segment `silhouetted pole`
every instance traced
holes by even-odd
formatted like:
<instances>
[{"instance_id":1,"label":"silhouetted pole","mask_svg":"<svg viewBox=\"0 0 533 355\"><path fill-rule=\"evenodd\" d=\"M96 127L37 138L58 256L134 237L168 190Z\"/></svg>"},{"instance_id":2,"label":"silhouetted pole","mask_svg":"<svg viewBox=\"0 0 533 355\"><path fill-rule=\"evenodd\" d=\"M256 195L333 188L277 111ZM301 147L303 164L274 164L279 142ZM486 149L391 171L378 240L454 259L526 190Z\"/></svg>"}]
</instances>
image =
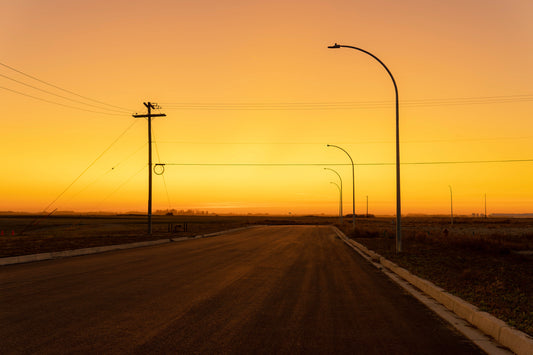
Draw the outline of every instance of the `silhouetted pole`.
<instances>
[{"instance_id":1,"label":"silhouetted pole","mask_svg":"<svg viewBox=\"0 0 533 355\"><path fill-rule=\"evenodd\" d=\"M487 218L487 214L486 199L486 192L484 195L484 206L485 214L484 212L485 218L485 219Z\"/></svg>"},{"instance_id":2,"label":"silhouetted pole","mask_svg":"<svg viewBox=\"0 0 533 355\"><path fill-rule=\"evenodd\" d=\"M450 204L451 216L450 214L451 218L451 225L453 225L453 201L452 188L449 184L448 186L450 191Z\"/></svg>"},{"instance_id":3,"label":"silhouetted pole","mask_svg":"<svg viewBox=\"0 0 533 355\"><path fill-rule=\"evenodd\" d=\"M343 199L342 201L343 190L342 179L339 173L333 169L329 168L324 168L324 170L329 170L333 172L338 176L340 183L340 223L342 226L343 222Z\"/></svg>"},{"instance_id":4,"label":"silhouetted pole","mask_svg":"<svg viewBox=\"0 0 533 355\"><path fill-rule=\"evenodd\" d=\"M360 51L369 55L379 62L385 69L389 75L392 80L394 86L396 99L396 104L395 102L396 110L396 198L397 202L396 215L396 250L398 253L402 251L401 230L401 206L400 183L400 164L399 141L399 104L398 91L395 79L390 71L387 67L381 60L371 53L367 51L357 47L346 45L340 45L336 43L332 46L328 46L328 48L349 48L354 49Z\"/></svg>"},{"instance_id":5,"label":"silhouetted pole","mask_svg":"<svg viewBox=\"0 0 533 355\"><path fill-rule=\"evenodd\" d=\"M148 234L152 236L152 144L151 123L152 117L163 117L167 114L152 114L150 110L156 108L153 103L149 102L144 103L147 109L147 114L145 115L134 114L133 117L138 118L148 118L148 181L149 179L148 188Z\"/></svg>"},{"instance_id":6,"label":"silhouetted pole","mask_svg":"<svg viewBox=\"0 0 533 355\"><path fill-rule=\"evenodd\" d=\"M366 197L366 216L368 219L369 214L368 213L368 194Z\"/></svg>"},{"instance_id":7,"label":"silhouetted pole","mask_svg":"<svg viewBox=\"0 0 533 355\"><path fill-rule=\"evenodd\" d=\"M340 186L336 183L334 182L330 182L330 183L335 185L338 188L340 197L339 202L339 217L341 225L342 225L342 190Z\"/></svg>"},{"instance_id":8,"label":"silhouetted pole","mask_svg":"<svg viewBox=\"0 0 533 355\"><path fill-rule=\"evenodd\" d=\"M339 149L346 153L349 158L351 162L352 170L352 201L353 209L352 213L353 217L352 216L353 222L353 230L355 231L355 182L354 167L354 163L349 153L344 149L338 146L334 145L327 144L327 147L334 147Z\"/></svg>"}]
</instances>

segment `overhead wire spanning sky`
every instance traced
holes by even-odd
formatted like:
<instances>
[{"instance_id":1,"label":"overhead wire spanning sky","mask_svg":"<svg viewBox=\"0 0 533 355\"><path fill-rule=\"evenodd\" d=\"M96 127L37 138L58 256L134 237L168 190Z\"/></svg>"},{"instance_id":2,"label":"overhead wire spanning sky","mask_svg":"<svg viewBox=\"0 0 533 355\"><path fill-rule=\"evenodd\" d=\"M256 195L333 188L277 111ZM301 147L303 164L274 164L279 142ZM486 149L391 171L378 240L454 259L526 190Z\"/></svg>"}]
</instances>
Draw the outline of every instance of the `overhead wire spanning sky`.
<instances>
[{"instance_id":1,"label":"overhead wire spanning sky","mask_svg":"<svg viewBox=\"0 0 533 355\"><path fill-rule=\"evenodd\" d=\"M350 49L328 50L334 42L362 47L382 59L393 73L399 86L403 213L447 213L449 206L449 185L453 187L455 212L468 214L482 211L482 197L486 193L489 212L532 212L533 186L528 177L533 173L532 119L533 4L529 1L450 1L445 3L421 1L251 1L196 1L192 2L144 1L82 2L21 0L2 7L0 41L6 50L0 60L0 94L3 99L3 167L0 210L40 211L60 194L52 209L84 211L144 211L146 203L146 120L140 120L92 165L88 165L134 121L131 114L145 112L143 101L158 102L168 117L154 119L153 126L157 144L157 162L167 163L164 175L154 177L154 209L207 209L215 212L336 213L338 195L329 175L317 164L331 163L349 187L352 173L343 153L324 147L328 144L342 145L356 161L356 211L362 209L369 195L370 213L394 214L394 168L388 164L394 160L394 99L391 79L373 59ZM345 188L345 208L350 207L349 189Z\"/></svg>"},{"instance_id":2,"label":"overhead wire spanning sky","mask_svg":"<svg viewBox=\"0 0 533 355\"><path fill-rule=\"evenodd\" d=\"M285 102L277 103L273 102L267 103L162 103L166 108L172 110L339 110L362 109L370 109L389 108L394 107L395 103L390 101L330 102ZM533 95L514 95L510 96L486 97L474 97L434 99L402 100L402 108L411 107L446 106L457 105L467 105L505 103L528 102L533 101Z\"/></svg>"}]
</instances>

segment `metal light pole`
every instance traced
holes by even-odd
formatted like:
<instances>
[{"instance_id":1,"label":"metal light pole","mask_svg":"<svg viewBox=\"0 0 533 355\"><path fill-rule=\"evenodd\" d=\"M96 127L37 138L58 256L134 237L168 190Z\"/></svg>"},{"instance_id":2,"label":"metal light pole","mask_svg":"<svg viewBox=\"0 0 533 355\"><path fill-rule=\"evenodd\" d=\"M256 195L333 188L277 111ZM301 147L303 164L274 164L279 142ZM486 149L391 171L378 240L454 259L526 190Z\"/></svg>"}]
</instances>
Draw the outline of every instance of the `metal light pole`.
<instances>
[{"instance_id":1,"label":"metal light pole","mask_svg":"<svg viewBox=\"0 0 533 355\"><path fill-rule=\"evenodd\" d=\"M342 226L343 222L343 206L342 193L343 195L342 188L342 179L340 175L336 170L329 168L324 168L324 170L329 170L333 172L338 176L340 183L340 223Z\"/></svg>"},{"instance_id":2,"label":"metal light pole","mask_svg":"<svg viewBox=\"0 0 533 355\"><path fill-rule=\"evenodd\" d=\"M450 191L450 202L451 218L451 225L453 225L453 201L452 188L449 184L448 186Z\"/></svg>"},{"instance_id":3,"label":"metal light pole","mask_svg":"<svg viewBox=\"0 0 533 355\"><path fill-rule=\"evenodd\" d=\"M327 144L327 147L334 147L339 149L346 153L349 158L351 162L352 170L352 201L353 209L352 213L353 225L353 229L355 232L355 182L354 167L354 163L349 153L344 149L338 146L334 145Z\"/></svg>"},{"instance_id":4,"label":"metal light pole","mask_svg":"<svg viewBox=\"0 0 533 355\"><path fill-rule=\"evenodd\" d=\"M385 69L389 75L392 80L394 86L396 99L396 105L395 103L396 111L396 203L396 246L396 250L398 253L402 251L401 232L401 206L400 183L400 164L399 141L399 104L398 91L397 87L396 82L392 74L385 64L377 57L371 53L363 49L357 47L346 45L340 45L336 43L332 46L328 46L328 48L349 48L354 49L360 51L369 55L379 62Z\"/></svg>"},{"instance_id":5,"label":"metal light pole","mask_svg":"<svg viewBox=\"0 0 533 355\"><path fill-rule=\"evenodd\" d=\"M337 183L333 182L329 182L334 185L338 188L340 197L339 208L339 217L341 225L342 225L342 190L340 186Z\"/></svg>"}]
</instances>

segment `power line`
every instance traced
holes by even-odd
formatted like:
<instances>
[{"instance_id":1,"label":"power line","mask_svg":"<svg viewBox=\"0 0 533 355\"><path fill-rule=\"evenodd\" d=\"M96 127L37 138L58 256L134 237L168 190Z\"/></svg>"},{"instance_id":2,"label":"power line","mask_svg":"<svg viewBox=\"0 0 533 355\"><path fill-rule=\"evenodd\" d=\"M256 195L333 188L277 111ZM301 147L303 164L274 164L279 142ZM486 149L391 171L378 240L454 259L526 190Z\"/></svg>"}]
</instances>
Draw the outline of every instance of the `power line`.
<instances>
[{"instance_id":1,"label":"power line","mask_svg":"<svg viewBox=\"0 0 533 355\"><path fill-rule=\"evenodd\" d=\"M315 166L319 167L334 166L351 166L351 164L347 164L341 163L338 164L334 163L165 163L165 166L170 166L209 167L311 167ZM392 163L385 163L381 165L395 165ZM354 164L357 165L369 165L367 164Z\"/></svg>"},{"instance_id":2,"label":"power line","mask_svg":"<svg viewBox=\"0 0 533 355\"><path fill-rule=\"evenodd\" d=\"M20 92L15 90L0 86L0 89L2 89L21 95L37 100L69 108L88 112L107 115L118 116L123 116L123 114L104 112L87 109L64 104L49 100L41 98Z\"/></svg>"},{"instance_id":3,"label":"power line","mask_svg":"<svg viewBox=\"0 0 533 355\"><path fill-rule=\"evenodd\" d=\"M333 104L337 105L368 104L389 104L389 100L370 100L366 101L347 101L327 102L323 101L303 102L292 101L274 102L251 102L217 103L213 102L207 103L186 103L180 102L174 103L162 102L161 105L197 105L201 106L208 105L222 105L233 106L237 105L252 106L267 105L265 106L276 105L329 105ZM484 100L523 99L533 99L533 94L521 94L519 95L510 95L488 96L453 97L451 98L434 98L412 99L403 99L401 103L439 102L446 101L455 101Z\"/></svg>"},{"instance_id":4,"label":"power line","mask_svg":"<svg viewBox=\"0 0 533 355\"><path fill-rule=\"evenodd\" d=\"M163 173L161 174L160 174L163 180L163 182L166 193L168 205L168 208L170 211L171 207L170 196L168 190L165 177ZM152 130L152 136L155 147L156 152L159 164L161 161L157 144L157 139L156 141L154 130Z\"/></svg>"},{"instance_id":5,"label":"power line","mask_svg":"<svg viewBox=\"0 0 533 355\"><path fill-rule=\"evenodd\" d=\"M107 196L96 205L95 209L99 207L102 203L108 199L114 194L117 192L124 186L128 183L135 177L144 170L146 169L146 166L142 165L144 166L136 172L136 173L132 175L126 180L116 189Z\"/></svg>"},{"instance_id":6,"label":"power line","mask_svg":"<svg viewBox=\"0 0 533 355\"><path fill-rule=\"evenodd\" d=\"M473 164L496 163L514 163L529 162L533 162L533 159L509 159L505 160L480 160L458 161L445 161L423 162L415 162L405 163L405 165L418 165L441 164Z\"/></svg>"},{"instance_id":7,"label":"power line","mask_svg":"<svg viewBox=\"0 0 533 355\"><path fill-rule=\"evenodd\" d=\"M162 103L166 109L187 110L270 110L327 110L360 109L377 109L393 107L393 103L389 101L351 101L347 102L273 102L267 103L263 102L241 103L186 103L182 102L172 103ZM442 106L483 104L529 102L533 101L533 95L510 95L506 96L461 97L456 98L434 99L421 99L405 100L401 101L401 107L419 107Z\"/></svg>"},{"instance_id":8,"label":"power line","mask_svg":"<svg viewBox=\"0 0 533 355\"><path fill-rule=\"evenodd\" d=\"M143 148L147 145L146 141L145 143L132 153L114 165L109 169L103 173L80 190L71 197L69 201L73 199L80 194L86 190L95 183L103 177L107 175L112 172L115 172L120 165L129 159L136 154Z\"/></svg>"},{"instance_id":9,"label":"power line","mask_svg":"<svg viewBox=\"0 0 533 355\"><path fill-rule=\"evenodd\" d=\"M129 109L118 106L113 105L81 95L53 84L47 82L38 78L21 71L10 66L6 64L0 62L0 65L25 76L42 83L49 86L53 87L57 89L90 101L105 105L107 106L116 108L130 112L135 110L133 110Z\"/></svg>"},{"instance_id":10,"label":"power line","mask_svg":"<svg viewBox=\"0 0 533 355\"><path fill-rule=\"evenodd\" d=\"M202 107L208 106L221 107L248 107L263 106L267 107L272 106L329 106L333 105L338 106L365 105L381 105L390 106L391 104L389 100L381 100L377 101L374 100L370 101L347 101L325 102L316 101L310 102L260 102L212 103L161 103L166 106L179 106ZM409 99L400 101L403 104L431 104L473 102L489 102L516 101L533 100L533 95L529 94L524 95L490 96L467 97L441 98Z\"/></svg>"},{"instance_id":11,"label":"power line","mask_svg":"<svg viewBox=\"0 0 533 355\"><path fill-rule=\"evenodd\" d=\"M164 144L183 144L206 145L324 145L324 142L279 142L257 141L232 141L234 142L226 141L205 141L161 140L157 143ZM519 137L504 137L482 138L470 138L448 139L417 140L405 140L401 141L402 144L421 143L457 142L487 141L510 140L517 140L532 139L532 136L523 136ZM376 140L374 141L342 142L336 142L339 144L353 145L370 144L389 144L395 142L391 140Z\"/></svg>"},{"instance_id":12,"label":"power line","mask_svg":"<svg viewBox=\"0 0 533 355\"><path fill-rule=\"evenodd\" d=\"M168 166L224 166L245 167L249 166L256 167L300 167L323 166L351 166L351 164L345 163L164 163ZM506 160L479 160L457 161L438 161L416 162L406 162L400 164L402 165L438 165L461 164L478 164L501 163L514 163L533 162L533 159L508 159ZM381 163L355 163L354 166L391 166L396 164L394 163L387 163L383 162Z\"/></svg>"},{"instance_id":13,"label":"power line","mask_svg":"<svg viewBox=\"0 0 533 355\"><path fill-rule=\"evenodd\" d=\"M125 158L120 161L120 162L115 164L111 169L112 170L116 169L117 168L123 163L128 160L135 155L149 143L145 142L141 145L141 146L132 153Z\"/></svg>"},{"instance_id":14,"label":"power line","mask_svg":"<svg viewBox=\"0 0 533 355\"><path fill-rule=\"evenodd\" d=\"M111 147L128 131L130 130L137 121L134 121L131 125L126 128L104 151L92 162L66 187L47 207L43 209L43 213L44 212L49 208L67 191L78 181L81 176L93 166Z\"/></svg>"},{"instance_id":15,"label":"power line","mask_svg":"<svg viewBox=\"0 0 533 355\"><path fill-rule=\"evenodd\" d=\"M78 100L66 97L67 96L60 95L47 90L42 89L23 82L12 78L2 74L0 74L0 76L20 84L42 92L46 93L50 95L56 96L63 99L74 102L104 110L116 112L129 113L128 111L119 110L106 108L99 106L83 102L83 101Z\"/></svg>"}]
</instances>

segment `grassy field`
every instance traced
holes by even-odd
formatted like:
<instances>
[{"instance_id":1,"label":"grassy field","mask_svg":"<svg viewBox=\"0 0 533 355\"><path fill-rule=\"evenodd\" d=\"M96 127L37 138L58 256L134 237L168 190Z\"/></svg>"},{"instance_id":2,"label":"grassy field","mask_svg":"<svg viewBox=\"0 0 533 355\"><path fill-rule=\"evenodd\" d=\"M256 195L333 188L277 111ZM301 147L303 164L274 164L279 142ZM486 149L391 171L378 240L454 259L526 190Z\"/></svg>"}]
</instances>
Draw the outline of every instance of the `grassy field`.
<instances>
[{"instance_id":1,"label":"grassy field","mask_svg":"<svg viewBox=\"0 0 533 355\"><path fill-rule=\"evenodd\" d=\"M378 219L359 220L354 233L349 225L342 226L346 234L364 245L422 278L430 280L439 286L503 320L532 336L533 333L533 219L492 219L456 218L452 227L449 218L402 218L402 235L403 253L397 254L395 248L395 225L393 219Z\"/></svg>"},{"instance_id":2,"label":"grassy field","mask_svg":"<svg viewBox=\"0 0 533 355\"><path fill-rule=\"evenodd\" d=\"M449 218L428 217L412 218L402 218L403 251L400 255L395 252L395 218L358 218L356 230L352 230L351 220L345 219L344 225L339 226L347 235L419 276L430 280L441 287L533 336L533 219L456 218L452 227ZM22 215L18 216L0 216L0 257L30 254L168 238L187 237L249 225L268 224L336 224L338 219L329 217L211 216L153 216L153 235L147 235L146 216L80 216L72 215L41 218L37 216Z\"/></svg>"},{"instance_id":3,"label":"grassy field","mask_svg":"<svg viewBox=\"0 0 533 355\"><path fill-rule=\"evenodd\" d=\"M188 237L250 225L265 224L289 224L293 223L314 224L330 224L335 219L324 217L299 217L288 219L277 217L239 216L169 216L153 215L153 221L152 235L147 234L147 217L135 215L61 215L48 217L28 215L5 215L0 217L0 257L5 257L59 251L82 248L171 238Z\"/></svg>"}]
</instances>

